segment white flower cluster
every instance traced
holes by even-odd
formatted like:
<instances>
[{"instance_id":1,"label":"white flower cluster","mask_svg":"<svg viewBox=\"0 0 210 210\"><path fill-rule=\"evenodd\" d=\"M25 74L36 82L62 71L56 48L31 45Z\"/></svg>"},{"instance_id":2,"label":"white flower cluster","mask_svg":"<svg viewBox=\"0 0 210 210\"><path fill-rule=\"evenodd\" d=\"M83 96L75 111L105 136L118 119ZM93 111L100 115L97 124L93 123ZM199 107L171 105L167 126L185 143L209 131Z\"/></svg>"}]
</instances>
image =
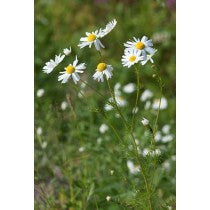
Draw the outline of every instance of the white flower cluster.
<instances>
[{"instance_id":1,"label":"white flower cluster","mask_svg":"<svg viewBox=\"0 0 210 210\"><path fill-rule=\"evenodd\" d=\"M134 37L133 36L133 40L130 40L125 43L124 44L125 47L124 54L122 57L122 62L123 66L130 68L133 65L139 62L141 62L142 65L145 65L149 60L152 64L154 62L152 58L156 51L153 47L152 39L148 40L149 39L145 36L144 35L141 39Z\"/></svg>"},{"instance_id":2,"label":"white flower cluster","mask_svg":"<svg viewBox=\"0 0 210 210\"><path fill-rule=\"evenodd\" d=\"M104 29L100 29L93 32L92 33L86 32L86 37L82 37L80 40L80 44L78 46L81 48L85 48L83 47L89 46L90 49L93 44L98 52L101 48L104 48L104 46L99 39L105 36L114 29L117 23L117 22L114 18L114 20L108 23ZM80 78L79 74L83 73L86 68L86 64L84 63L78 64L78 60L76 55L76 57L72 64L71 63L63 69L66 70L62 72L61 71L57 81L61 81L61 83L66 83L71 77L76 85ZM113 67L109 64L102 62L97 65L96 71L93 75L93 79L98 81L99 82L103 82L104 80L104 76L105 74L107 80L111 78L112 76ZM71 46L70 48L66 48L63 50L63 54L56 55L54 60L52 59L48 62L46 62L44 67L43 68L43 72L48 74L50 73L64 60L65 56L66 56L70 55L71 51Z\"/></svg>"},{"instance_id":3,"label":"white flower cluster","mask_svg":"<svg viewBox=\"0 0 210 210\"><path fill-rule=\"evenodd\" d=\"M133 40L130 40L123 44L125 47L124 54L122 57L122 65L129 68L133 65L140 62L143 66L149 61L153 63L152 57L156 51L153 47L152 39L149 40L145 35L140 39L133 36ZM80 38L80 42L77 46L81 49L87 46L91 48L93 44L98 52L100 52L101 48L105 48L101 41L102 38L112 31L115 27L117 23L116 18L114 20L108 23L105 28L101 28L92 32L86 32L86 36ZM71 77L76 85L80 79L79 74L83 73L86 68L86 64L84 63L78 64L78 60L77 55L74 61L64 68L65 71L61 72L57 80L62 82L60 83L66 83ZM110 64L103 62L98 63L97 68L96 66L96 71L93 75L93 79L99 82L104 82L104 75L107 80L113 76L112 70L113 72L113 68ZM63 49L63 53L55 56L55 60L51 59L50 61L46 62L43 68L43 72L49 74L63 61L65 57L71 54L71 47ZM125 91L132 92L132 87L130 86L126 88L125 87Z\"/></svg>"}]
</instances>

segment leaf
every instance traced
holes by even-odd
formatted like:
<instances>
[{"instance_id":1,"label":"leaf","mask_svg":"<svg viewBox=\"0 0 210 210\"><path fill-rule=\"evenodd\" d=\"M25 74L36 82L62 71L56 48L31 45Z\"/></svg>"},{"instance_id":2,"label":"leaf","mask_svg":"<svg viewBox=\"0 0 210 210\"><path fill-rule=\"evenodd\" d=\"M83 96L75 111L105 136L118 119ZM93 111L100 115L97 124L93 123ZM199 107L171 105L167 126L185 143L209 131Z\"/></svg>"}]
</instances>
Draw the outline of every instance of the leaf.
<instances>
[{"instance_id":1,"label":"leaf","mask_svg":"<svg viewBox=\"0 0 210 210\"><path fill-rule=\"evenodd\" d=\"M93 194L94 192L95 187L94 183L92 183L90 189L89 193L87 197L87 202Z\"/></svg>"}]
</instances>

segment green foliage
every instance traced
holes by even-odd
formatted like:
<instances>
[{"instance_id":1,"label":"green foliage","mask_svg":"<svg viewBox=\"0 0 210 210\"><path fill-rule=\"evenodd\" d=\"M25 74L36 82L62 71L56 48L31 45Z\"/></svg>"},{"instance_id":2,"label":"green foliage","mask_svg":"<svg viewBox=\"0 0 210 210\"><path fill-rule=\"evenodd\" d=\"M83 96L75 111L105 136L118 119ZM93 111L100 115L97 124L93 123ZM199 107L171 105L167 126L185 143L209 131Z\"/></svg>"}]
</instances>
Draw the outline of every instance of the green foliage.
<instances>
[{"instance_id":1,"label":"green foliage","mask_svg":"<svg viewBox=\"0 0 210 210\"><path fill-rule=\"evenodd\" d=\"M139 37L146 35L154 40L154 46L158 51L154 57L155 64L164 84L163 89L163 95L167 100L167 108L160 111L157 129L163 137L169 135L173 136L173 141L156 141L156 148L162 152L156 158L157 165L154 171L155 159L153 154L145 155L146 149L155 149L151 146L152 136L151 131L141 125L141 118L145 117L150 120L151 126L155 124L157 110L150 108L146 111L145 106L147 102L152 104L154 99L160 98L160 88L156 77L152 77L155 71L154 65L149 64L140 68L140 77L143 85L140 91L140 97L145 89L152 90L154 96L146 101L138 103L138 111L136 115L136 125L133 133L138 143L138 147L141 152L140 158L149 184L153 209L175 209L175 95L175 11L169 10L164 1L143 0L139 1L123 0L124 1L110 0L103 3L99 1L65 0L60 1L52 0L36 0L35 5L35 150L35 209L69 210L86 209L90 210L97 209L113 210L130 209L148 209L148 198L142 173L131 174L127 166L127 161L132 160L135 166L140 165L135 157L135 150L130 133L114 110L105 111L104 106L110 97L106 82L98 83L92 80L91 76L94 72L99 59L99 56L94 48L85 48L81 50L77 47L80 38L87 31L98 29L114 18L118 21L116 28L102 40L106 48L102 52L104 56L114 68L113 77L110 82L112 88L117 83L121 83L120 91L123 98L127 101L127 105L120 109L131 127L132 110L134 106L136 91L129 94L123 92L123 86L131 82L136 83L134 68L129 69L122 67L121 58L124 49L123 43L134 36ZM80 61L87 63L87 70L83 77L93 87L102 94L103 98L97 94L89 87L81 88L80 84L76 86L70 81L65 85L57 81L58 72L63 70L61 65L49 75L43 73L42 68L46 62L61 52L64 48L72 46L72 55L69 62L73 60L76 53ZM104 133L99 133L99 127L104 123L110 128ZM162 129L165 124L171 125L170 134L164 134ZM43 97L37 97L36 93L42 87L45 91ZM67 102L67 109L60 108L63 101ZM82 90L85 96L77 95ZM112 125L118 132L118 137L114 131ZM106 200L107 195L111 197L110 201ZM68 60L64 62L64 66L68 64ZM41 127L42 133L37 132Z\"/></svg>"}]
</instances>

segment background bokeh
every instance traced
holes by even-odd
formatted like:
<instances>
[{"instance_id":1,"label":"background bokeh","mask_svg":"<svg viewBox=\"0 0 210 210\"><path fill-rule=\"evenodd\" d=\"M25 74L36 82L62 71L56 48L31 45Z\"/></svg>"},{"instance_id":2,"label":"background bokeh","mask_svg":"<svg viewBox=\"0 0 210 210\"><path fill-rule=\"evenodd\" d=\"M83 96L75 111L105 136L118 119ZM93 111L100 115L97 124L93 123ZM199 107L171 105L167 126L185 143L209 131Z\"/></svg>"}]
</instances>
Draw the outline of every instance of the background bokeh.
<instances>
[{"instance_id":1,"label":"background bokeh","mask_svg":"<svg viewBox=\"0 0 210 210\"><path fill-rule=\"evenodd\" d=\"M80 38L87 31L93 31L101 27L113 19L117 19L118 23L115 29L101 40L106 48L102 52L104 56L114 68L114 75L111 81L113 88L117 84L122 100L126 103L121 108L125 116L129 119L135 100L135 92L129 93L123 91L125 85L136 82L134 71L123 67L120 61L124 50L123 43L134 36L139 37L145 35L153 39L154 47L158 50L154 57L155 63L164 83L163 93L164 101L158 124L157 147L161 152L159 160L159 174L157 182L157 196L160 204L155 209L175 209L175 99L176 95L175 54L176 47L175 0L94 0L35 0L35 63L34 67L35 75L35 183L35 209L117 209L142 209L137 206L138 202L135 195L136 186L141 186L142 182L129 168L127 162L129 160L136 164L131 158L132 149L129 137L115 111L106 111L110 121L120 132L121 136L124 140L124 144L119 143L109 126L107 130L99 129L102 124L108 124L96 108L104 106L110 96L105 83L98 83L90 77L94 72L100 57L93 47L80 50L77 46ZM154 105L160 95L160 90L156 81L152 76L153 70L150 63L140 69L141 78L143 85L141 91L150 90L154 96L139 103L139 108L135 133L140 149L144 154L150 143L150 137L140 123L140 117L145 116L154 124L156 110ZM103 99L96 94L92 89L78 85L86 97L82 97L71 83L63 84L57 81L58 72L63 70L64 66L73 61L77 53L79 61L87 63L87 73L82 76L85 80L104 95ZM49 75L43 73L42 69L45 63L57 54L62 53L63 48L72 46L72 54ZM106 200L107 195L112 197L111 202Z\"/></svg>"}]
</instances>

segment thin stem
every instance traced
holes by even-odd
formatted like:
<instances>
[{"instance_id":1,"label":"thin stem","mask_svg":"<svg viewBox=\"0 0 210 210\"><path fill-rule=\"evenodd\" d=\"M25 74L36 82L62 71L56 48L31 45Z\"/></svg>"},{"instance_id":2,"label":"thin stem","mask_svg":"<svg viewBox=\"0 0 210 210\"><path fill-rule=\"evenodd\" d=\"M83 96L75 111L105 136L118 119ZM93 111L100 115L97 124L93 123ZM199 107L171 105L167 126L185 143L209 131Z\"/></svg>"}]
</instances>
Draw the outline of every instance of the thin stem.
<instances>
[{"instance_id":1,"label":"thin stem","mask_svg":"<svg viewBox=\"0 0 210 210\"><path fill-rule=\"evenodd\" d=\"M108 121L108 117L107 117L106 113L99 112L105 119L107 122L107 123L112 129L114 133L118 139L118 140L122 141L122 140L119 135L114 126ZM78 87L74 85L73 87L84 97L82 98L86 98L86 97ZM97 93L100 94L100 92ZM92 86L91 88L93 89ZM96 91L95 88L94 90ZM104 99L104 96L103 97Z\"/></svg>"},{"instance_id":2,"label":"thin stem","mask_svg":"<svg viewBox=\"0 0 210 210\"><path fill-rule=\"evenodd\" d=\"M158 77L158 81L160 89L160 96L158 110L154 125L153 129L154 131L154 136L156 134L157 128L157 124L160 112L161 103L162 95L163 85L162 84L162 80L160 76L156 70L156 73Z\"/></svg>"},{"instance_id":3,"label":"thin stem","mask_svg":"<svg viewBox=\"0 0 210 210\"><path fill-rule=\"evenodd\" d=\"M137 82L137 90L135 104L133 112L132 120L131 123L132 121L131 127L131 131L135 130L134 129L135 123L134 124L136 113L137 105L139 100L140 90L140 75L139 71L135 65L134 64L136 76Z\"/></svg>"},{"instance_id":4,"label":"thin stem","mask_svg":"<svg viewBox=\"0 0 210 210\"><path fill-rule=\"evenodd\" d=\"M135 150L135 155L138 162L139 163L140 171L142 174L144 180L147 193L148 197L149 209L152 210L151 199L149 187L143 167L138 153L138 148L136 143L135 138L132 132L129 128L128 124L126 120L118 106L115 98L115 94L113 90L111 88L109 81L107 80L108 87L111 95L114 101L116 110L118 111L118 113L121 117L125 125L131 136Z\"/></svg>"}]
</instances>

